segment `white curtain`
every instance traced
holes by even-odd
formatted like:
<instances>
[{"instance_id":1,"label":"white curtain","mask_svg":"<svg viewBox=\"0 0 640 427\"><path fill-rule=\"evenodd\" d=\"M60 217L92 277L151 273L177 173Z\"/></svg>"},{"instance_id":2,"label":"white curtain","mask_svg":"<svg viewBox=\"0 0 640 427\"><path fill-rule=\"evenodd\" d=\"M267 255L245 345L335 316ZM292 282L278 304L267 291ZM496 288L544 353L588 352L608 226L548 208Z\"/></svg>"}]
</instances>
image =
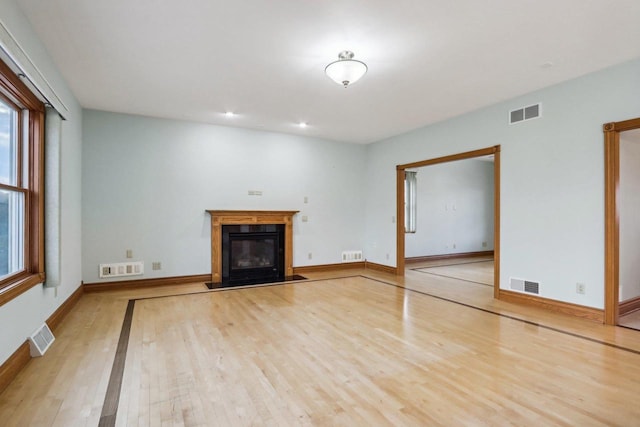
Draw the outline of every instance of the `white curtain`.
<instances>
[{"instance_id":1,"label":"white curtain","mask_svg":"<svg viewBox=\"0 0 640 427\"><path fill-rule=\"evenodd\" d=\"M47 107L46 111L45 124L45 268L46 274L45 287L56 287L60 286L61 266L61 235L60 230L61 224L61 207L60 198L61 140L62 118L55 109Z\"/></svg>"},{"instance_id":2,"label":"white curtain","mask_svg":"<svg viewBox=\"0 0 640 427\"><path fill-rule=\"evenodd\" d=\"M417 171L405 171L405 233L416 233L417 202Z\"/></svg>"}]
</instances>

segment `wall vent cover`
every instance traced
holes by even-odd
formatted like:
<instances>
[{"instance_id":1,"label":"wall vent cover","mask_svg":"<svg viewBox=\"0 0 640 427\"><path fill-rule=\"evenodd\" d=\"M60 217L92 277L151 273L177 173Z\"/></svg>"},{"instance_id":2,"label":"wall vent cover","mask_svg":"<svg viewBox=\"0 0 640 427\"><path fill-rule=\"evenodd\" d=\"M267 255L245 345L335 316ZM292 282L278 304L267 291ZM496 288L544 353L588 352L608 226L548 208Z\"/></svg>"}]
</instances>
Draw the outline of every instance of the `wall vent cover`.
<instances>
[{"instance_id":1,"label":"wall vent cover","mask_svg":"<svg viewBox=\"0 0 640 427\"><path fill-rule=\"evenodd\" d=\"M509 285L510 283L510 289L534 294L539 294L539 282L530 281L522 279L510 278Z\"/></svg>"},{"instance_id":2,"label":"wall vent cover","mask_svg":"<svg viewBox=\"0 0 640 427\"><path fill-rule=\"evenodd\" d=\"M510 289L520 291L524 291L524 282L526 282L522 279L510 278Z\"/></svg>"},{"instance_id":3,"label":"wall vent cover","mask_svg":"<svg viewBox=\"0 0 640 427\"><path fill-rule=\"evenodd\" d=\"M512 124L533 119L541 117L541 103L535 104L513 110L509 112L509 123Z\"/></svg>"},{"instance_id":4,"label":"wall vent cover","mask_svg":"<svg viewBox=\"0 0 640 427\"><path fill-rule=\"evenodd\" d=\"M137 262L129 262L119 263L99 264L99 278L115 277L140 275L144 274L144 262L141 261Z\"/></svg>"},{"instance_id":5,"label":"wall vent cover","mask_svg":"<svg viewBox=\"0 0 640 427\"><path fill-rule=\"evenodd\" d=\"M47 350L55 339L51 331L46 323L45 323L29 337L30 349L31 357L38 357L43 355Z\"/></svg>"},{"instance_id":6,"label":"wall vent cover","mask_svg":"<svg viewBox=\"0 0 640 427\"><path fill-rule=\"evenodd\" d=\"M341 259L343 263L348 262L356 262L363 261L363 252L361 251L343 251L342 254Z\"/></svg>"},{"instance_id":7,"label":"wall vent cover","mask_svg":"<svg viewBox=\"0 0 640 427\"><path fill-rule=\"evenodd\" d=\"M524 291L529 293L538 294L539 294L539 282L525 281L524 284Z\"/></svg>"}]
</instances>

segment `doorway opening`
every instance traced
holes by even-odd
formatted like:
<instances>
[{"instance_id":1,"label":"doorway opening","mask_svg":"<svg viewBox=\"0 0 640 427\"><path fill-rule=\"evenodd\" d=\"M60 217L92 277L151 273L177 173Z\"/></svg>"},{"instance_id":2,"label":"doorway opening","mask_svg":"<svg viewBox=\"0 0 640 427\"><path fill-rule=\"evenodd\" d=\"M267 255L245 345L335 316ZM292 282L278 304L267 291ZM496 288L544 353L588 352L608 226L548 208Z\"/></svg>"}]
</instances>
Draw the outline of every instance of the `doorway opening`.
<instances>
[{"instance_id":1,"label":"doorway opening","mask_svg":"<svg viewBox=\"0 0 640 427\"><path fill-rule=\"evenodd\" d=\"M407 172L421 167L440 164L462 160L493 156L494 167L493 172L493 257L494 261L493 268L493 278L494 298L498 298L499 292L500 250L499 230L500 206L500 145L488 148L467 152L426 160L396 166L397 174L397 210L396 214L397 222L397 227L396 231L397 235L396 262L398 275L404 275L406 260L406 244L405 237L406 233L405 224L405 179ZM454 210L454 205L450 207Z\"/></svg>"},{"instance_id":2,"label":"doorway opening","mask_svg":"<svg viewBox=\"0 0 640 427\"><path fill-rule=\"evenodd\" d=\"M634 161L634 157L640 158L640 118L604 124L605 154L605 306L604 315L606 324L625 326L640 330L640 284L636 283L640 269L636 270L640 256L640 222L637 218L637 210L640 199L635 196L640 188L640 175L635 172L638 168ZM638 317L637 321L634 320L634 315Z\"/></svg>"}]
</instances>

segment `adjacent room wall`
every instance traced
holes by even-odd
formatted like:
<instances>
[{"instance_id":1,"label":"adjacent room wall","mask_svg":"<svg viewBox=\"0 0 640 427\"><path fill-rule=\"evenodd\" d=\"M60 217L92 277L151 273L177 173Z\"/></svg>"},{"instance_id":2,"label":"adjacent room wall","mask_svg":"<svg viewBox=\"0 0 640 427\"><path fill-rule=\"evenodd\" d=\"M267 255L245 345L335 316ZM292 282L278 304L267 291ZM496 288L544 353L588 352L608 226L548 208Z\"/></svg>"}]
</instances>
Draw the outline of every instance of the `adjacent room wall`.
<instances>
[{"instance_id":1,"label":"adjacent room wall","mask_svg":"<svg viewBox=\"0 0 640 427\"><path fill-rule=\"evenodd\" d=\"M98 264L126 261L126 249L134 251L132 260L145 261L144 275L124 278L147 278L207 274L211 273L210 218L206 209L300 210L294 218L294 266L340 263L343 250L360 250L364 236L364 196L365 146L283 134L88 110L84 110L83 181L83 280L88 283L114 279L98 279ZM162 270L151 270L152 262L161 262ZM250 196L248 191L262 191L262 196Z\"/></svg>"},{"instance_id":2,"label":"adjacent room wall","mask_svg":"<svg viewBox=\"0 0 640 427\"><path fill-rule=\"evenodd\" d=\"M405 234L405 254L406 258L436 255L463 253L493 250L494 192L494 167L491 161L475 159L468 159L417 168L417 232Z\"/></svg>"},{"instance_id":3,"label":"adjacent room wall","mask_svg":"<svg viewBox=\"0 0 640 427\"><path fill-rule=\"evenodd\" d=\"M602 127L604 123L637 117L640 110L640 59L525 95L496 105L372 144L367 147L367 198L366 250L368 260L395 266L395 207L396 165L419 161L496 145L501 145L501 266L500 287L507 288L511 276L540 282L540 296L598 308L604 306L604 159ZM512 125L507 124L508 111L538 102L542 102L542 117ZM586 295L576 294L577 282L586 284Z\"/></svg>"},{"instance_id":4,"label":"adjacent room wall","mask_svg":"<svg viewBox=\"0 0 640 427\"><path fill-rule=\"evenodd\" d=\"M619 241L620 248L619 259L619 302L640 297L640 168L640 130L623 132L620 135L620 171L619 204L620 220Z\"/></svg>"},{"instance_id":5,"label":"adjacent room wall","mask_svg":"<svg viewBox=\"0 0 640 427\"><path fill-rule=\"evenodd\" d=\"M65 112L67 120L62 123L60 147L61 164L60 177L60 241L60 257L61 261L60 276L60 286L54 289L38 285L0 307L0 324L5 325L0 330L0 363L4 362L27 338L38 327L81 285L81 183L81 134L82 110L41 43L33 31L29 23L13 0L0 0L0 21L12 34L33 63L41 72L70 111ZM45 228L47 219L45 212Z\"/></svg>"}]
</instances>

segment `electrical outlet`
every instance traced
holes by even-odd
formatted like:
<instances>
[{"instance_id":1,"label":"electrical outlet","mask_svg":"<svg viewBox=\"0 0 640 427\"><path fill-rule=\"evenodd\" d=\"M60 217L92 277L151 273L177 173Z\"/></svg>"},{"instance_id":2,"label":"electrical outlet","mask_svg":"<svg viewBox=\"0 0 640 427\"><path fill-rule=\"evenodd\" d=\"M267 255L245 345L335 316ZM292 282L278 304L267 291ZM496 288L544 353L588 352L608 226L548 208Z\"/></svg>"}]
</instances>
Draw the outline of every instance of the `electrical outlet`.
<instances>
[{"instance_id":1,"label":"electrical outlet","mask_svg":"<svg viewBox=\"0 0 640 427\"><path fill-rule=\"evenodd\" d=\"M584 295L586 292L586 285L583 283L576 283L576 293Z\"/></svg>"},{"instance_id":2,"label":"electrical outlet","mask_svg":"<svg viewBox=\"0 0 640 427\"><path fill-rule=\"evenodd\" d=\"M126 258L131 259L129 258L133 258L133 253L131 249L127 249L126 252Z\"/></svg>"},{"instance_id":3,"label":"electrical outlet","mask_svg":"<svg viewBox=\"0 0 640 427\"><path fill-rule=\"evenodd\" d=\"M456 247L456 243L453 243L452 246L453 249L457 248Z\"/></svg>"},{"instance_id":4,"label":"electrical outlet","mask_svg":"<svg viewBox=\"0 0 640 427\"><path fill-rule=\"evenodd\" d=\"M310 251L308 254L308 259L311 260L312 258L312 254Z\"/></svg>"},{"instance_id":5,"label":"electrical outlet","mask_svg":"<svg viewBox=\"0 0 640 427\"><path fill-rule=\"evenodd\" d=\"M161 262L153 262L152 265L152 270L161 270Z\"/></svg>"},{"instance_id":6,"label":"electrical outlet","mask_svg":"<svg viewBox=\"0 0 640 427\"><path fill-rule=\"evenodd\" d=\"M482 242L482 247L487 247L487 242L485 241Z\"/></svg>"}]
</instances>

